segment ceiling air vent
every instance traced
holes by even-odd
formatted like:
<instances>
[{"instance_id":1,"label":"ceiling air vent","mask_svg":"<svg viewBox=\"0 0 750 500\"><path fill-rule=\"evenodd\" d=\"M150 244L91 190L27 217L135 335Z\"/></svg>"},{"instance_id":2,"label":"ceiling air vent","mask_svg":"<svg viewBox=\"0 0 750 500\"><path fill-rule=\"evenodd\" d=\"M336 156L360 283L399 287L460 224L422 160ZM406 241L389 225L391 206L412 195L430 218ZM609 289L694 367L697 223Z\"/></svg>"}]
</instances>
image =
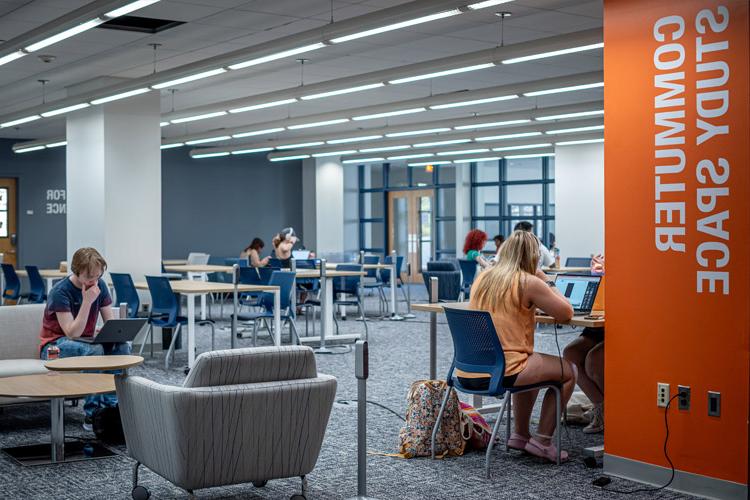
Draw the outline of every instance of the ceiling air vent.
<instances>
[{"instance_id":1,"label":"ceiling air vent","mask_svg":"<svg viewBox=\"0 0 750 500\"><path fill-rule=\"evenodd\" d=\"M111 29L153 34L161 32L186 23L178 21L132 16L122 16L111 20L98 26L98 28Z\"/></svg>"}]
</instances>

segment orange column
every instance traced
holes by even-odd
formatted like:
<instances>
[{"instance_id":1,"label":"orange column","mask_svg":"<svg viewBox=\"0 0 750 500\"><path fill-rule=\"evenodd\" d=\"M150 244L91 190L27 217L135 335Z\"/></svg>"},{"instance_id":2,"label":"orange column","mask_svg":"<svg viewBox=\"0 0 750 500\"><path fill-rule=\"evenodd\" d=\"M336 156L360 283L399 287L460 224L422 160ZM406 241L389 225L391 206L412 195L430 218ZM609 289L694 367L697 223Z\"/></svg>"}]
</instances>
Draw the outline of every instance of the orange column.
<instances>
[{"instance_id":1,"label":"orange column","mask_svg":"<svg viewBox=\"0 0 750 500\"><path fill-rule=\"evenodd\" d=\"M748 424L750 361L750 181L748 0L604 0L605 148L605 202L607 286L605 469L611 457L668 468L662 449L665 434L664 409L656 406L657 382L669 383L675 396L678 384L691 387L691 410L678 410L675 400L670 411L670 456L678 470L747 486L748 476ZM721 416L708 416L708 391L721 392Z\"/></svg>"}]
</instances>

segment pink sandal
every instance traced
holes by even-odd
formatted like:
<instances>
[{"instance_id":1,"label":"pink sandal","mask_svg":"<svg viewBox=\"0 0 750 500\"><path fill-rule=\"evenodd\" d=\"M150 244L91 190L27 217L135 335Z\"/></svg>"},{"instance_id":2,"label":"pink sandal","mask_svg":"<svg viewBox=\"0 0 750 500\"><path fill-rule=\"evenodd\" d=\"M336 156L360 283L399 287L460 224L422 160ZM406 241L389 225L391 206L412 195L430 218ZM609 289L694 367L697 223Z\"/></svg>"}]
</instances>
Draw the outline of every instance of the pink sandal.
<instances>
[{"instance_id":1,"label":"pink sandal","mask_svg":"<svg viewBox=\"0 0 750 500\"><path fill-rule=\"evenodd\" d=\"M508 440L507 444L508 448L517 450L521 451L525 451L526 446L529 440L529 439L517 433L513 432Z\"/></svg>"},{"instance_id":2,"label":"pink sandal","mask_svg":"<svg viewBox=\"0 0 750 500\"><path fill-rule=\"evenodd\" d=\"M554 444L543 445L543 444L533 437L528 440L524 450L529 453L540 458L543 458L551 462L556 462L557 458L557 450ZM568 453L561 449L560 456L561 463L568 460Z\"/></svg>"}]
</instances>

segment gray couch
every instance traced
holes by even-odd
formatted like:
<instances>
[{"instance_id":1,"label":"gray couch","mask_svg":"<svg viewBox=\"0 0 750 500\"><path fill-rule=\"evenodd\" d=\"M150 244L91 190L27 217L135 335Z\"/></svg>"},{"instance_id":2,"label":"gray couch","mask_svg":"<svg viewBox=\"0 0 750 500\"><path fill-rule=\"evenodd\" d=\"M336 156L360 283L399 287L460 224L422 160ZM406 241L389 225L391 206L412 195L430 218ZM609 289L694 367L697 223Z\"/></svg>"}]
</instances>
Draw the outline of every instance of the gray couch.
<instances>
[{"instance_id":1,"label":"gray couch","mask_svg":"<svg viewBox=\"0 0 750 500\"><path fill-rule=\"evenodd\" d=\"M142 464L191 494L196 489L250 482L259 487L271 479L300 476L302 480L302 499L306 489L305 476L313 470L319 454L336 391L336 378L317 373L315 357L310 347L284 346L215 351L201 354L182 386L166 386L136 376L116 377L117 394L129 455L136 460L133 478L133 498L148 498L147 490L137 484L138 467Z\"/></svg>"},{"instance_id":2,"label":"gray couch","mask_svg":"<svg viewBox=\"0 0 750 500\"><path fill-rule=\"evenodd\" d=\"M43 365L43 361L39 359L39 338L45 304L31 304L29 305L14 305L0 306L0 377L35 374L48 372ZM35 401L28 398L14 398L0 397L0 406Z\"/></svg>"}]
</instances>

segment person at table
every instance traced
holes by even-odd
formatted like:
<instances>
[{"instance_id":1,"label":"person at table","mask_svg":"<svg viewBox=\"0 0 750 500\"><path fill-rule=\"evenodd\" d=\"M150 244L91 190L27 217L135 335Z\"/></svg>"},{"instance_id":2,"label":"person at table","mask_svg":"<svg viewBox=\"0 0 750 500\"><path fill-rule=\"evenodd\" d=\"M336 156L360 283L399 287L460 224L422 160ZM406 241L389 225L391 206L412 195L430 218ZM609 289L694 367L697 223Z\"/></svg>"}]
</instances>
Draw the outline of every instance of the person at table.
<instances>
[{"instance_id":1,"label":"person at table","mask_svg":"<svg viewBox=\"0 0 750 500\"><path fill-rule=\"evenodd\" d=\"M539 261L539 267L549 267L555 265L555 259L551 251L537 238L539 249L540 258ZM520 230L534 234L533 233L533 226L530 222L526 221L521 221L514 226L514 231Z\"/></svg>"},{"instance_id":2,"label":"person at table","mask_svg":"<svg viewBox=\"0 0 750 500\"><path fill-rule=\"evenodd\" d=\"M282 268L289 268L291 265L291 258L293 249L298 240L293 228L289 227L284 229L273 238L274 250L275 255L281 262Z\"/></svg>"},{"instance_id":3,"label":"person at table","mask_svg":"<svg viewBox=\"0 0 750 500\"><path fill-rule=\"evenodd\" d=\"M493 237L493 241L495 245L495 254L491 257L490 262L494 265L495 262L497 262L497 256L499 252L500 247L505 240L505 239L504 235L500 234L498 234Z\"/></svg>"},{"instance_id":4,"label":"person at table","mask_svg":"<svg viewBox=\"0 0 750 500\"><path fill-rule=\"evenodd\" d=\"M104 322L113 318L112 299L102 276L107 267L106 261L95 248L80 248L75 252L71 261L71 275L58 282L49 293L43 316L40 338L40 358L47 360L48 349L52 344L60 348L60 358L95 355L130 355L131 349L128 343L91 344L78 339L94 337L97 320L100 315ZM115 394L87 395L83 408L85 413L84 429L91 431L92 417L98 408L117 406L117 398Z\"/></svg>"},{"instance_id":5,"label":"person at table","mask_svg":"<svg viewBox=\"0 0 750 500\"><path fill-rule=\"evenodd\" d=\"M604 328L597 328L587 327L581 333L579 337L566 346L563 352L563 357L578 367L578 385L594 406L590 412L591 421L582 431L588 434L604 432ZM601 254L592 258L591 267L591 274L604 275L604 258Z\"/></svg>"},{"instance_id":6,"label":"person at table","mask_svg":"<svg viewBox=\"0 0 750 500\"><path fill-rule=\"evenodd\" d=\"M576 369L573 364L556 356L534 351L535 315L536 308L540 309L563 324L573 317L573 307L542 271L538 269L539 251L538 241L532 233L518 230L511 235L500 248L497 264L479 275L471 288L469 308L489 311L505 355L504 387L523 386L552 381L561 381L561 404L564 409L575 387ZM510 437L508 446L552 461L556 460L556 446L551 442L556 426L555 393L548 388L543 400L537 432L532 437L529 424L538 391L531 391L513 395L513 405L515 430ZM490 379L484 373L470 373L455 370L461 384L470 389L487 389ZM561 450L561 460L567 459L568 453Z\"/></svg>"},{"instance_id":7,"label":"person at table","mask_svg":"<svg viewBox=\"0 0 750 500\"><path fill-rule=\"evenodd\" d=\"M484 231L477 229L472 229L466 234L463 250L466 259L475 261L482 269L492 266L489 260L485 259L481 252L487 242L488 236Z\"/></svg>"},{"instance_id":8,"label":"person at table","mask_svg":"<svg viewBox=\"0 0 750 500\"><path fill-rule=\"evenodd\" d=\"M252 241L249 246L244 249L240 254L240 258L247 258L251 267L258 268L267 266L271 256L267 256L263 258L260 257L260 253L264 247L264 241L256 236Z\"/></svg>"}]
</instances>

